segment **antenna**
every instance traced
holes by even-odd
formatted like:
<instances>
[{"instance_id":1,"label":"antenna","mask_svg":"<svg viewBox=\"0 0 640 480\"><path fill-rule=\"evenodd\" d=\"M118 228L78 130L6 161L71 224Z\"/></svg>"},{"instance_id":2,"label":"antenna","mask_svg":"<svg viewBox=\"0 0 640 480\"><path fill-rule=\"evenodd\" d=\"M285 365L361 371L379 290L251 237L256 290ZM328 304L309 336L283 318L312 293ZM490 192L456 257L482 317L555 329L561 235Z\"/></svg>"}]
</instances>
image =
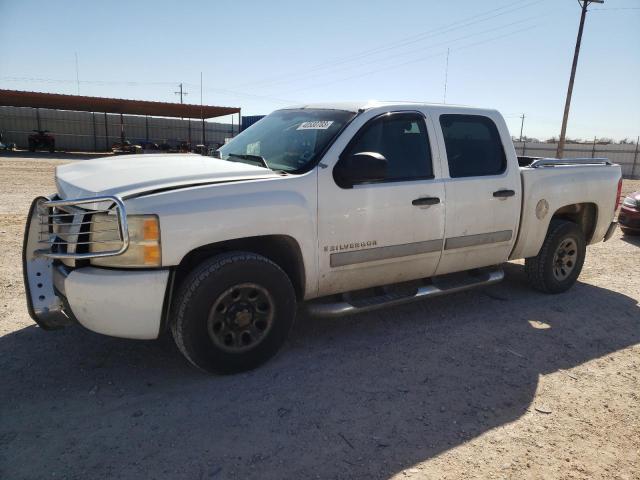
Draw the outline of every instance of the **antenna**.
<instances>
[{"instance_id":1,"label":"antenna","mask_svg":"<svg viewBox=\"0 0 640 480\"><path fill-rule=\"evenodd\" d=\"M447 87L448 80L448 76L449 56L450 50L451 49L447 48L446 62L445 73L444 92L443 97L443 103L447 104L446 103Z\"/></svg>"},{"instance_id":2,"label":"antenna","mask_svg":"<svg viewBox=\"0 0 640 480\"><path fill-rule=\"evenodd\" d=\"M79 74L78 59L78 55L76 51L75 54L75 63L76 73L77 91L77 95L80 95L80 89Z\"/></svg>"}]
</instances>

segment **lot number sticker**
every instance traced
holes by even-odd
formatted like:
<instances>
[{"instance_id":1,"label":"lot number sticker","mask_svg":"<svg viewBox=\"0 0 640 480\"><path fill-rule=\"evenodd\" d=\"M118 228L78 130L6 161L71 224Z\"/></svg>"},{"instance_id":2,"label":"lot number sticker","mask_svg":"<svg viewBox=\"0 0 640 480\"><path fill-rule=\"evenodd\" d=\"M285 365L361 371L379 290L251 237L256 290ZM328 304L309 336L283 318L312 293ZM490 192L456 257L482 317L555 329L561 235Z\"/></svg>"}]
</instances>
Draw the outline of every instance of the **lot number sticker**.
<instances>
[{"instance_id":1,"label":"lot number sticker","mask_svg":"<svg viewBox=\"0 0 640 480\"><path fill-rule=\"evenodd\" d=\"M308 122L303 122L296 130L326 130L332 125L333 121L310 121Z\"/></svg>"}]
</instances>

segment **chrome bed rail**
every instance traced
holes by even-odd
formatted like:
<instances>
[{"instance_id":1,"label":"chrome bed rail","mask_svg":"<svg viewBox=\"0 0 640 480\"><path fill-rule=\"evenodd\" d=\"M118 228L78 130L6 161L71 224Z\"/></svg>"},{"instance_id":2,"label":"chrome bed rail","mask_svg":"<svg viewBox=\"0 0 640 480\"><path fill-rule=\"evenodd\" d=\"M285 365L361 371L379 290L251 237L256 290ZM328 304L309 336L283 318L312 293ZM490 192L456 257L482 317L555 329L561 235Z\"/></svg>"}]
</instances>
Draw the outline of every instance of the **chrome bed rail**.
<instances>
[{"instance_id":1,"label":"chrome bed rail","mask_svg":"<svg viewBox=\"0 0 640 480\"><path fill-rule=\"evenodd\" d=\"M586 165L615 165L606 158L565 158L561 159L553 158L540 158L533 161L528 167L533 168L563 166Z\"/></svg>"}]
</instances>

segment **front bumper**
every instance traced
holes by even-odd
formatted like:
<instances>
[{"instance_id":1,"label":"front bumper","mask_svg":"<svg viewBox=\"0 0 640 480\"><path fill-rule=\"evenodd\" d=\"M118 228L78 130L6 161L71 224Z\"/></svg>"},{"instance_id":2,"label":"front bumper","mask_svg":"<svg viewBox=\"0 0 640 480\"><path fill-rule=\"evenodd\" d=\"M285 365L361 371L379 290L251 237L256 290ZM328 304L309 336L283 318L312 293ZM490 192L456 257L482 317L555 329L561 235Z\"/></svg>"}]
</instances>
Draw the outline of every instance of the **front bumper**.
<instances>
[{"instance_id":1,"label":"front bumper","mask_svg":"<svg viewBox=\"0 0 640 480\"><path fill-rule=\"evenodd\" d=\"M92 331L112 336L141 339L158 338L170 270L139 270L108 269L91 267L67 268L58 260L37 253L40 225L37 220L36 204L34 200L27 222L23 246L23 273L29 314L42 328L48 330L61 328L76 321Z\"/></svg>"},{"instance_id":2,"label":"front bumper","mask_svg":"<svg viewBox=\"0 0 640 480\"><path fill-rule=\"evenodd\" d=\"M88 329L102 334L119 337L141 339L153 339L159 336L164 301L170 270L130 271L86 267L72 270L64 281L64 289L67 303L77 321Z\"/></svg>"},{"instance_id":3,"label":"front bumper","mask_svg":"<svg viewBox=\"0 0 640 480\"><path fill-rule=\"evenodd\" d=\"M26 274L27 300L30 315L39 325L48 330L62 327L76 321L88 329L98 333L118 337L140 339L153 339L158 337L162 318L164 301L170 272L166 270L132 271L106 269L91 267L80 268L71 270L48 259L49 264L42 270L40 276Z\"/></svg>"}]
</instances>

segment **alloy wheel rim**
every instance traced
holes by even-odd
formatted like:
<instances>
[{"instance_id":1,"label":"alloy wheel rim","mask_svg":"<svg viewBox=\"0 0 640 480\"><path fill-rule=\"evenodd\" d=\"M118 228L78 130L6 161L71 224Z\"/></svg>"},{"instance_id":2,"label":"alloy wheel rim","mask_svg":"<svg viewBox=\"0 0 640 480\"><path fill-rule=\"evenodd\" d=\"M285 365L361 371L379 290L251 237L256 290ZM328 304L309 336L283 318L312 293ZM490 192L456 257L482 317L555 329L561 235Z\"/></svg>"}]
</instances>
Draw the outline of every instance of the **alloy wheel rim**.
<instances>
[{"instance_id":1,"label":"alloy wheel rim","mask_svg":"<svg viewBox=\"0 0 640 480\"><path fill-rule=\"evenodd\" d=\"M274 302L269 292L261 286L253 283L242 283L234 286L226 290L216 299L209 313L207 324L207 329L209 336L215 345L225 351L235 353L243 352L254 348L262 342L272 327L274 316Z\"/></svg>"},{"instance_id":2,"label":"alloy wheel rim","mask_svg":"<svg viewBox=\"0 0 640 480\"><path fill-rule=\"evenodd\" d=\"M560 281L566 280L571 274L575 268L578 256L578 250L576 241L572 238L568 238L561 241L554 255L553 264L553 274L556 279Z\"/></svg>"}]
</instances>

